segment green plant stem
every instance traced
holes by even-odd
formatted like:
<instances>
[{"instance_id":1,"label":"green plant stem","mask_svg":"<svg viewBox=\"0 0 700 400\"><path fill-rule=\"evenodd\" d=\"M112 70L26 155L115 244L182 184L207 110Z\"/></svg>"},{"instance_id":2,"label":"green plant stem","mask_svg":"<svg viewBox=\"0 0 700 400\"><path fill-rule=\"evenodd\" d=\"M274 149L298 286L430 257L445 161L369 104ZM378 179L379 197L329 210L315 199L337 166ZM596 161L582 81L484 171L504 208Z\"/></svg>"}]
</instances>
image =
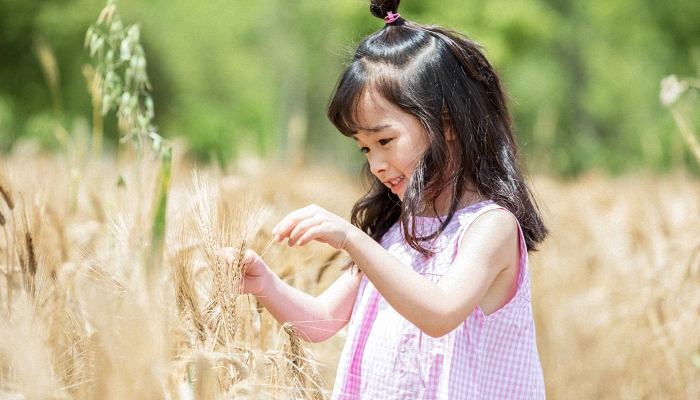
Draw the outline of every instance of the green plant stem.
<instances>
[{"instance_id":1,"label":"green plant stem","mask_svg":"<svg viewBox=\"0 0 700 400\"><path fill-rule=\"evenodd\" d=\"M671 111L676 123L677 124L682 135L687 143L697 162L700 167L700 147L687 118L685 118L681 112L674 108L672 108Z\"/></svg>"},{"instance_id":2,"label":"green plant stem","mask_svg":"<svg viewBox=\"0 0 700 400\"><path fill-rule=\"evenodd\" d=\"M152 228L151 241L148 257L145 267L149 282L161 268L162 258L166 228L166 218L167 200L171 177L172 163L172 149L166 145L161 148L161 165L157 181L156 194L154 205L155 210Z\"/></svg>"}]
</instances>

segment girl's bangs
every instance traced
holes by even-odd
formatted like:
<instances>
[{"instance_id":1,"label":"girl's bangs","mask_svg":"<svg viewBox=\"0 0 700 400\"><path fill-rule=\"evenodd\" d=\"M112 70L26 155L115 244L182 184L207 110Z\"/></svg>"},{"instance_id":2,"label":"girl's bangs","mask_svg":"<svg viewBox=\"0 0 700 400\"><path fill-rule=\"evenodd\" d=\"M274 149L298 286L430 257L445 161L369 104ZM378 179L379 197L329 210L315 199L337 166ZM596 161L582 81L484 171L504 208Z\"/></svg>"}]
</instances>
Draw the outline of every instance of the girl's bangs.
<instances>
[{"instance_id":1,"label":"girl's bangs","mask_svg":"<svg viewBox=\"0 0 700 400\"><path fill-rule=\"evenodd\" d=\"M337 129L345 136L351 137L364 128L358 121L362 108L364 96L370 91L373 96L378 95L392 102L401 97L397 89L399 83L392 78L393 74L385 73L387 68L373 65L364 60L355 60L341 79L328 108L328 117Z\"/></svg>"},{"instance_id":2,"label":"girl's bangs","mask_svg":"<svg viewBox=\"0 0 700 400\"><path fill-rule=\"evenodd\" d=\"M362 101L367 85L363 85L363 87L353 91L352 95L341 102L345 104L340 105L336 118L333 122L337 129L344 135L350 138L362 128L358 121L360 112L361 112Z\"/></svg>"}]
</instances>

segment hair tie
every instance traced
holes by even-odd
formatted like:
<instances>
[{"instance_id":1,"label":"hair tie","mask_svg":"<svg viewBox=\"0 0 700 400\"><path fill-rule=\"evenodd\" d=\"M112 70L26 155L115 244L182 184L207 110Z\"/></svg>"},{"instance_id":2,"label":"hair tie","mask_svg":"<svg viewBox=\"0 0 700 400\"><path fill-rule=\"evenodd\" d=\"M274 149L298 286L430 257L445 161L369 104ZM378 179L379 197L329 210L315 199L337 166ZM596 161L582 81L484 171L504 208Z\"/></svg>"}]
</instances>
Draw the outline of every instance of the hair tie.
<instances>
[{"instance_id":1,"label":"hair tie","mask_svg":"<svg viewBox=\"0 0 700 400\"><path fill-rule=\"evenodd\" d=\"M386 23L387 24L391 24L398 20L400 18L400 14L398 13L394 13L390 11L389 11L384 19Z\"/></svg>"}]
</instances>

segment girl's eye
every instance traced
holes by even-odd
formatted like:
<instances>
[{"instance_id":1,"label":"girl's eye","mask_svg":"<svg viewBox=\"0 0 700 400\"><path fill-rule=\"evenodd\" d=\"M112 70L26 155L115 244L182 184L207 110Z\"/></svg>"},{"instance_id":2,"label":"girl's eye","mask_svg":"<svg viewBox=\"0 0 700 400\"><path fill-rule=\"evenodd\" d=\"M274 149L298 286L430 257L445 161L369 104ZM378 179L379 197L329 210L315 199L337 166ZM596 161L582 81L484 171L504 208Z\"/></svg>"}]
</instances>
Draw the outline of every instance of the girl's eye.
<instances>
[{"instance_id":1,"label":"girl's eye","mask_svg":"<svg viewBox=\"0 0 700 400\"><path fill-rule=\"evenodd\" d=\"M369 148L365 147L363 147L359 149L362 154L366 154L370 151Z\"/></svg>"},{"instance_id":2,"label":"girl's eye","mask_svg":"<svg viewBox=\"0 0 700 400\"><path fill-rule=\"evenodd\" d=\"M378 143L382 146L384 146L390 142L391 142L392 139L390 138L388 139L382 139L378 140Z\"/></svg>"}]
</instances>

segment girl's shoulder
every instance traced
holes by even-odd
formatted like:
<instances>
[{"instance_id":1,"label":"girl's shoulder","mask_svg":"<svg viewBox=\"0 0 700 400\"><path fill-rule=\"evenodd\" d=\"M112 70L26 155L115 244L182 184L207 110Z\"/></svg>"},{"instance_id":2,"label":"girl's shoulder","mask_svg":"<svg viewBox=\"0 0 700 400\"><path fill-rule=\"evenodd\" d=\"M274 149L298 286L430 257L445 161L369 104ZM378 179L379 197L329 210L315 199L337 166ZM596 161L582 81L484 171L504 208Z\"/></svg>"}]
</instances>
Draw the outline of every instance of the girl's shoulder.
<instances>
[{"instance_id":1,"label":"girl's shoulder","mask_svg":"<svg viewBox=\"0 0 700 400\"><path fill-rule=\"evenodd\" d=\"M473 226L477 230L481 230L486 229L492 231L501 232L507 235L513 233L517 234L520 228L517 220L511 212L502 206L491 200L487 200L473 204L457 211L453 217L456 221L456 231L459 231L459 238L463 237L468 228Z\"/></svg>"}]
</instances>

